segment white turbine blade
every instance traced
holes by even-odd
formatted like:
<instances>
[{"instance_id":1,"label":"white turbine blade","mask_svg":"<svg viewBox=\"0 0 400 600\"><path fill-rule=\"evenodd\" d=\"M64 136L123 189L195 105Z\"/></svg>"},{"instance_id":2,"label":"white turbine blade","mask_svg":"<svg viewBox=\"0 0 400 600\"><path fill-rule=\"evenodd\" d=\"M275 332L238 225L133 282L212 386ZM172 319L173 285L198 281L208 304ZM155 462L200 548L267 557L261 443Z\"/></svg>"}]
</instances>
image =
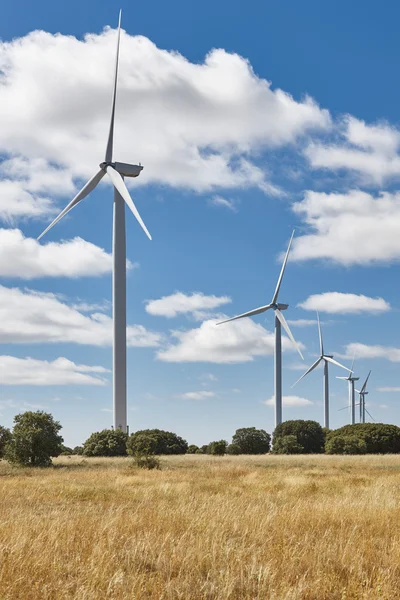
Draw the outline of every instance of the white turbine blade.
<instances>
[{"instance_id":1,"label":"white turbine blade","mask_svg":"<svg viewBox=\"0 0 400 600\"><path fill-rule=\"evenodd\" d=\"M217 323L217 325L218 325L246 317L248 317L262 313L271 308L271 306L270 305L267 305L260 307L234 317Z\"/></svg>"},{"instance_id":2,"label":"white turbine blade","mask_svg":"<svg viewBox=\"0 0 400 600\"><path fill-rule=\"evenodd\" d=\"M354 371L354 370L355 354L354 353L351 369L352 374Z\"/></svg>"},{"instance_id":3,"label":"white turbine blade","mask_svg":"<svg viewBox=\"0 0 400 600\"><path fill-rule=\"evenodd\" d=\"M298 383L312 371L318 366L322 359L323 358L319 358L301 377L291 386L293 388Z\"/></svg>"},{"instance_id":4,"label":"white turbine blade","mask_svg":"<svg viewBox=\"0 0 400 600\"><path fill-rule=\"evenodd\" d=\"M135 206L127 188L120 174L111 166L107 166L106 170L114 186L122 197L136 218L146 234L151 241L152 238L143 221L138 211Z\"/></svg>"},{"instance_id":5,"label":"white turbine blade","mask_svg":"<svg viewBox=\"0 0 400 600\"><path fill-rule=\"evenodd\" d=\"M374 422L376 422L376 421L372 416L370 412L369 414L369 411L365 408L366 413L367 413Z\"/></svg>"},{"instance_id":6,"label":"white turbine blade","mask_svg":"<svg viewBox=\"0 0 400 600\"><path fill-rule=\"evenodd\" d=\"M67 206L63 210L53 221L41 234L37 239L39 240L58 222L75 206L91 192L105 175L105 171L101 169L93 178L89 180L81 190Z\"/></svg>"},{"instance_id":7,"label":"white turbine blade","mask_svg":"<svg viewBox=\"0 0 400 600\"><path fill-rule=\"evenodd\" d=\"M344 380L348 381L349 379L348 377L336 376L337 379Z\"/></svg>"},{"instance_id":8,"label":"white turbine blade","mask_svg":"<svg viewBox=\"0 0 400 600\"><path fill-rule=\"evenodd\" d=\"M295 231L293 230L286 253L278 280L274 295L272 299L271 304L275 304L277 301L278 296L283 277L286 266L288 259L291 246Z\"/></svg>"},{"instance_id":9,"label":"white turbine blade","mask_svg":"<svg viewBox=\"0 0 400 600\"><path fill-rule=\"evenodd\" d=\"M366 388L368 380L370 376L371 372L371 370L370 370L368 375L361 389L361 392L364 392Z\"/></svg>"},{"instance_id":10,"label":"white turbine blade","mask_svg":"<svg viewBox=\"0 0 400 600\"><path fill-rule=\"evenodd\" d=\"M121 16L122 12L120 9L118 27L117 42L117 46L115 66L114 83L112 101L112 106L110 126L108 139L105 158L106 162L112 162L113 146L114 125L115 111L116 97L117 87L118 69L119 57L120 35Z\"/></svg>"},{"instance_id":11,"label":"white turbine blade","mask_svg":"<svg viewBox=\"0 0 400 600\"><path fill-rule=\"evenodd\" d=\"M351 370L347 368L343 365L342 364L335 360L330 357L324 356L324 359L329 362L346 370L350 372L352 372Z\"/></svg>"},{"instance_id":12,"label":"white turbine blade","mask_svg":"<svg viewBox=\"0 0 400 600\"><path fill-rule=\"evenodd\" d=\"M294 338L286 321L282 313L279 309L273 309L275 310L275 314L281 323L292 343L303 360L304 360L304 358L298 345Z\"/></svg>"},{"instance_id":13,"label":"white turbine blade","mask_svg":"<svg viewBox=\"0 0 400 600\"><path fill-rule=\"evenodd\" d=\"M324 354L323 341L319 315L318 310L317 313L318 329L319 333L320 349L320 353L322 357Z\"/></svg>"}]
</instances>

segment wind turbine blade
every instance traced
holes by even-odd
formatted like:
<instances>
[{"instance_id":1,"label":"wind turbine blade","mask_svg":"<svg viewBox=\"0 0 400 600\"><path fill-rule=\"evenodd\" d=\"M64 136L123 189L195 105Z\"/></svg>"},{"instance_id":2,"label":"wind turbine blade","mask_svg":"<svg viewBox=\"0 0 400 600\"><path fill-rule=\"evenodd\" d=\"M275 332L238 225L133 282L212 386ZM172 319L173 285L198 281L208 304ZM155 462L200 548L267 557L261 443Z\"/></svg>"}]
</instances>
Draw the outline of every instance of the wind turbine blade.
<instances>
[{"instance_id":1,"label":"wind turbine blade","mask_svg":"<svg viewBox=\"0 0 400 600\"><path fill-rule=\"evenodd\" d=\"M355 354L354 353L351 369L352 374L354 371L354 370Z\"/></svg>"},{"instance_id":2,"label":"wind turbine blade","mask_svg":"<svg viewBox=\"0 0 400 600\"><path fill-rule=\"evenodd\" d=\"M370 370L368 375L361 389L361 392L364 392L366 388L368 380L370 376L371 372L371 370Z\"/></svg>"},{"instance_id":3,"label":"wind turbine blade","mask_svg":"<svg viewBox=\"0 0 400 600\"><path fill-rule=\"evenodd\" d=\"M298 383L312 371L318 366L322 359L323 358L319 358L295 383L291 386L293 388Z\"/></svg>"},{"instance_id":4,"label":"wind turbine blade","mask_svg":"<svg viewBox=\"0 0 400 600\"><path fill-rule=\"evenodd\" d=\"M348 377L338 376L336 376L337 379L344 380L348 381L349 379Z\"/></svg>"},{"instance_id":5,"label":"wind turbine blade","mask_svg":"<svg viewBox=\"0 0 400 600\"><path fill-rule=\"evenodd\" d=\"M271 308L271 306L270 305L266 305L261 307L260 307L234 317L217 323L217 325L218 325L232 321L245 317L248 317L262 313Z\"/></svg>"},{"instance_id":6,"label":"wind turbine blade","mask_svg":"<svg viewBox=\"0 0 400 600\"><path fill-rule=\"evenodd\" d=\"M119 57L120 35L121 17L122 11L120 9L118 26L117 43L116 57L115 66L114 83L112 101L112 105L110 126L108 139L105 157L105 162L112 162L113 146L114 124L116 99L117 85L118 71Z\"/></svg>"},{"instance_id":7,"label":"wind turbine blade","mask_svg":"<svg viewBox=\"0 0 400 600\"><path fill-rule=\"evenodd\" d=\"M153 240L143 221L138 211L135 206L127 188L123 179L119 173L111 166L107 166L106 170L114 186L122 197L136 218L146 234L150 240Z\"/></svg>"},{"instance_id":8,"label":"wind turbine blade","mask_svg":"<svg viewBox=\"0 0 400 600\"><path fill-rule=\"evenodd\" d=\"M343 407L337 410L339 411L346 410L350 409L349 408L348 404L347 406Z\"/></svg>"},{"instance_id":9,"label":"wind turbine blade","mask_svg":"<svg viewBox=\"0 0 400 600\"><path fill-rule=\"evenodd\" d=\"M278 280L274 295L272 299L271 304L275 304L277 301L278 296L284 273L288 259L291 246L295 231L296 230L293 230L286 253Z\"/></svg>"},{"instance_id":10,"label":"wind turbine blade","mask_svg":"<svg viewBox=\"0 0 400 600\"><path fill-rule=\"evenodd\" d=\"M275 314L281 323L292 343L303 360L304 360L304 358L298 345L294 338L286 321L282 313L279 309L273 309L275 310Z\"/></svg>"},{"instance_id":11,"label":"wind turbine blade","mask_svg":"<svg viewBox=\"0 0 400 600\"><path fill-rule=\"evenodd\" d=\"M73 199L53 221L41 234L37 239L39 240L58 222L75 206L83 199L92 191L93 191L105 174L104 170L100 169L100 171L93 177L89 180L81 190Z\"/></svg>"},{"instance_id":12,"label":"wind turbine blade","mask_svg":"<svg viewBox=\"0 0 400 600\"><path fill-rule=\"evenodd\" d=\"M320 348L320 355L323 356L324 354L323 341L319 315L318 310L317 312L318 328L319 332Z\"/></svg>"},{"instance_id":13,"label":"wind turbine blade","mask_svg":"<svg viewBox=\"0 0 400 600\"><path fill-rule=\"evenodd\" d=\"M350 372L352 372L351 370L347 368L343 365L337 361L329 357L325 356L324 355L324 359L329 362L346 370Z\"/></svg>"},{"instance_id":14,"label":"wind turbine blade","mask_svg":"<svg viewBox=\"0 0 400 600\"><path fill-rule=\"evenodd\" d=\"M376 422L376 421L365 407L366 414L367 413L374 422Z\"/></svg>"}]
</instances>

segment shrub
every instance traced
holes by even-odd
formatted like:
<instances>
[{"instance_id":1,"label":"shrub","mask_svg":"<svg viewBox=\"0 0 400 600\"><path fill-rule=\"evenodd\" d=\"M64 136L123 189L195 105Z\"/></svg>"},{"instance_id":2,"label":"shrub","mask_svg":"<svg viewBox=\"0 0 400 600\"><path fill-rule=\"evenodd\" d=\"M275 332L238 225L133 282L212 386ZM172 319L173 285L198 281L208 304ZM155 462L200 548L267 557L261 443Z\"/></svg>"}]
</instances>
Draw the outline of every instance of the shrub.
<instances>
[{"instance_id":1,"label":"shrub","mask_svg":"<svg viewBox=\"0 0 400 600\"><path fill-rule=\"evenodd\" d=\"M240 455L241 453L241 449L239 445L235 443L232 443L227 446L227 454L232 455Z\"/></svg>"},{"instance_id":2,"label":"shrub","mask_svg":"<svg viewBox=\"0 0 400 600\"><path fill-rule=\"evenodd\" d=\"M197 445L192 444L188 446L187 453L190 454L195 454L197 453L199 449Z\"/></svg>"},{"instance_id":3,"label":"shrub","mask_svg":"<svg viewBox=\"0 0 400 600\"><path fill-rule=\"evenodd\" d=\"M208 454L209 446L210 445L207 444L200 446L200 450L202 454Z\"/></svg>"},{"instance_id":4,"label":"shrub","mask_svg":"<svg viewBox=\"0 0 400 600\"><path fill-rule=\"evenodd\" d=\"M83 455L83 446L77 446L73 448L73 454L76 455Z\"/></svg>"},{"instance_id":5,"label":"shrub","mask_svg":"<svg viewBox=\"0 0 400 600\"><path fill-rule=\"evenodd\" d=\"M237 445L240 449L240 454L264 454L269 452L270 448L271 436L264 429L257 429L253 426L248 428L243 428L236 430L236 431L232 438L232 444Z\"/></svg>"},{"instance_id":6,"label":"shrub","mask_svg":"<svg viewBox=\"0 0 400 600\"><path fill-rule=\"evenodd\" d=\"M133 456L135 464L140 468L151 469L160 469L160 463L159 458L155 456L158 442L156 437L143 431L144 432L137 432L134 445L130 444L132 436L128 439L127 447L128 453Z\"/></svg>"},{"instance_id":7,"label":"shrub","mask_svg":"<svg viewBox=\"0 0 400 600\"><path fill-rule=\"evenodd\" d=\"M128 437L126 433L119 429L114 430L112 429L106 429L92 434L83 444L83 454L86 456L106 456L110 457L115 456L126 456L127 452L126 447Z\"/></svg>"},{"instance_id":8,"label":"shrub","mask_svg":"<svg viewBox=\"0 0 400 600\"><path fill-rule=\"evenodd\" d=\"M40 411L34 412L28 411L14 417L14 426L10 442L7 444L5 453L6 459L10 462L24 466L32 466L47 467L51 465L51 458L60 455L60 447L63 442L63 438L58 434L62 427L58 421L55 421L51 414Z\"/></svg>"},{"instance_id":9,"label":"shrub","mask_svg":"<svg viewBox=\"0 0 400 600\"><path fill-rule=\"evenodd\" d=\"M157 429L150 430L142 430L134 433L128 438L127 447L131 454L135 454L136 444L136 440L139 436L139 440L143 435L150 437L156 441L155 454L160 455L181 454L185 454L188 449L188 445L187 441L177 435L178 434Z\"/></svg>"},{"instance_id":10,"label":"shrub","mask_svg":"<svg viewBox=\"0 0 400 600\"><path fill-rule=\"evenodd\" d=\"M297 442L303 449L302 453L307 454L320 453L324 452L324 433L321 426L318 422L310 420L288 420L276 426L273 436L273 446L274 452L279 439L286 436L295 436Z\"/></svg>"},{"instance_id":11,"label":"shrub","mask_svg":"<svg viewBox=\"0 0 400 600\"><path fill-rule=\"evenodd\" d=\"M329 439L326 444L326 454L364 454L367 452L367 445L365 441L355 435L339 435Z\"/></svg>"},{"instance_id":12,"label":"shrub","mask_svg":"<svg viewBox=\"0 0 400 600\"><path fill-rule=\"evenodd\" d=\"M400 427L393 425L378 423L358 423L360 424L347 425L331 432L327 435L326 447L328 450L328 445L335 437L350 436L354 436L358 439L363 440L366 446L366 453L373 454L400 453Z\"/></svg>"},{"instance_id":13,"label":"shrub","mask_svg":"<svg viewBox=\"0 0 400 600\"><path fill-rule=\"evenodd\" d=\"M0 459L3 458L7 444L11 441L12 437L10 430L0 425Z\"/></svg>"},{"instance_id":14,"label":"shrub","mask_svg":"<svg viewBox=\"0 0 400 600\"><path fill-rule=\"evenodd\" d=\"M220 441L215 441L210 443L209 445L209 449L208 453L212 455L218 456L222 456L226 454L227 447L228 443L224 440L218 440Z\"/></svg>"},{"instance_id":15,"label":"shrub","mask_svg":"<svg viewBox=\"0 0 400 600\"><path fill-rule=\"evenodd\" d=\"M275 454L304 454L304 447L298 443L296 435L287 435L279 437L274 443L273 452Z\"/></svg>"}]
</instances>

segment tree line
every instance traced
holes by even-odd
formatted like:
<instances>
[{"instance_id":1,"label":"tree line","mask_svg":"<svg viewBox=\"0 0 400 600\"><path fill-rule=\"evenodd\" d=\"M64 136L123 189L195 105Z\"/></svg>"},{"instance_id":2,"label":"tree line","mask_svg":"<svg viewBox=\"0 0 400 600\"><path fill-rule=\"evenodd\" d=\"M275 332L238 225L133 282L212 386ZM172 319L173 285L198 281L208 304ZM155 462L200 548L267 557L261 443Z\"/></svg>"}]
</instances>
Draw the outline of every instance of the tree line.
<instances>
[{"instance_id":1,"label":"tree line","mask_svg":"<svg viewBox=\"0 0 400 600\"><path fill-rule=\"evenodd\" d=\"M159 466L158 455L207 454L215 456L232 455L290 454L377 454L400 453L400 428L395 425L375 423L348 425L335 430L325 430L318 422L310 420L293 420L284 422L277 426L273 433L273 439L265 430L249 427L236 430L230 443L225 440L216 440L202 446L191 444L175 433L156 429L140 430L129 435L119 430L107 429L91 434L81 447L67 448L60 433L62 426L51 414L40 411L29 411L15 416L12 431L0 425L0 457L13 464L45 467L50 465L54 456L76 454L91 457L100 457L133 456L139 466L154 468Z\"/></svg>"}]
</instances>

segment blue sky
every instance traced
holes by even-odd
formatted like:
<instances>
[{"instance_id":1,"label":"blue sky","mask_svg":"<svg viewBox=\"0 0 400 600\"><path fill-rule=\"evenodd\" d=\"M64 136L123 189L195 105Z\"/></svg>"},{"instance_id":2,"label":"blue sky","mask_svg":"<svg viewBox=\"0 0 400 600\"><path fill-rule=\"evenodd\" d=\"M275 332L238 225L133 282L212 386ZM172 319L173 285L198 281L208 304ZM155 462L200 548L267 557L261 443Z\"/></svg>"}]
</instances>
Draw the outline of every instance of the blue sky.
<instances>
[{"instance_id":1,"label":"blue sky","mask_svg":"<svg viewBox=\"0 0 400 600\"><path fill-rule=\"evenodd\" d=\"M237 427L254 425L273 431L273 408L265 403L273 395L272 317L269 313L216 330L214 322L271 301L282 256L294 226L297 232L279 300L291 304L286 314L296 338L304 346L304 365L287 340L284 344L284 418L322 418L322 369L315 371L292 390L291 386L319 353L314 309L320 310L326 348L347 365L355 352L357 375L364 379L371 368L369 410L378 421L399 423L398 263L400 256L400 130L398 126L399 79L395 76L400 50L396 28L400 7L391 1L383 9L372 2L336 3L329 6L316 2L261 3L207 2L196 4L149 2L139 7L123 2L123 29L115 149L117 159L144 164L143 174L131 185L131 192L154 241L149 242L131 215L127 214L129 379L129 429L157 427L175 431L194 444L231 436ZM102 185L38 244L33 240L94 172L103 157L107 131L118 6L72 1L62 5L18 2L2 7L0 61L2 127L0 136L0 421L10 427L14 414L31 407L49 410L61 421L66 442L75 446L90 434L111 424L110 269L112 203L110 187ZM331 425L346 424L347 388L331 369Z\"/></svg>"}]
</instances>

